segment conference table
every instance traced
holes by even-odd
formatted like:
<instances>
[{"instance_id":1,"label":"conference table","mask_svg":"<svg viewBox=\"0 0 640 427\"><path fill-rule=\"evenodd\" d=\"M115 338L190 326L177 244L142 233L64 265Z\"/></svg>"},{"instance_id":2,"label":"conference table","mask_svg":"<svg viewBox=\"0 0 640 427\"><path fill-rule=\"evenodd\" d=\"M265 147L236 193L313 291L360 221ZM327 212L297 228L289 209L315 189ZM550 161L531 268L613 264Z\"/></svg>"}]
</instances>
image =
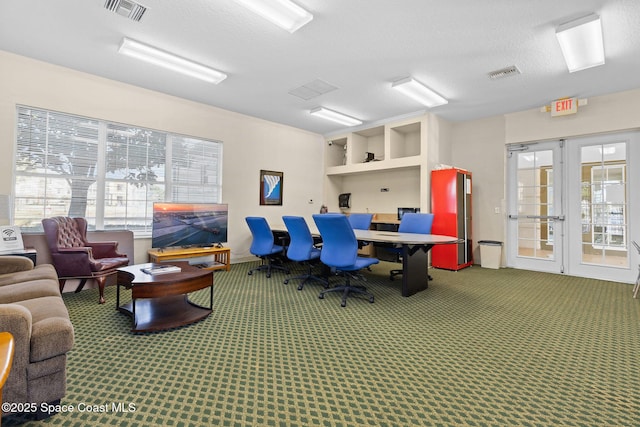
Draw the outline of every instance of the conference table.
<instances>
[{"instance_id":1,"label":"conference table","mask_svg":"<svg viewBox=\"0 0 640 427\"><path fill-rule=\"evenodd\" d=\"M428 253L433 246L443 244L453 244L460 243L460 239L452 236L429 234L407 233L388 231L354 229L354 233L358 241L365 242L379 243L387 245L400 246L402 250L402 275L401 294L406 298L428 288ZM287 233L287 228L283 225L272 226L273 231ZM308 224L313 236L320 236L319 232L312 225Z\"/></svg>"},{"instance_id":2,"label":"conference table","mask_svg":"<svg viewBox=\"0 0 640 427\"><path fill-rule=\"evenodd\" d=\"M428 288L428 253L434 245L441 244L453 244L461 242L458 238L450 236L429 234L407 233L388 231L366 230L361 230L355 229L354 232L358 241L365 242L380 243L401 246L402 250L402 282L401 293L403 297L408 297Z\"/></svg>"}]
</instances>

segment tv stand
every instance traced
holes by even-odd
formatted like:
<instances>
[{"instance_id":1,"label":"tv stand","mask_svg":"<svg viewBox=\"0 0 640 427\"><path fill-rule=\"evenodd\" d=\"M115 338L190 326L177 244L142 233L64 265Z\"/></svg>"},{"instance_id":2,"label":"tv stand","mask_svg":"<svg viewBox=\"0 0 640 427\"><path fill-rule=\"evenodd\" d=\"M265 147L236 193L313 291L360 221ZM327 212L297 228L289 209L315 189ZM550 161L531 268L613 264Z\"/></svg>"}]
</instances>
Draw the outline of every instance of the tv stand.
<instances>
[{"instance_id":1,"label":"tv stand","mask_svg":"<svg viewBox=\"0 0 640 427\"><path fill-rule=\"evenodd\" d=\"M220 270L230 271L230 248L222 247L213 247L168 248L158 249L152 249L148 251L149 262L154 263L160 263L174 261L188 261L194 258L213 256L213 261L194 264L195 266L213 271Z\"/></svg>"}]
</instances>

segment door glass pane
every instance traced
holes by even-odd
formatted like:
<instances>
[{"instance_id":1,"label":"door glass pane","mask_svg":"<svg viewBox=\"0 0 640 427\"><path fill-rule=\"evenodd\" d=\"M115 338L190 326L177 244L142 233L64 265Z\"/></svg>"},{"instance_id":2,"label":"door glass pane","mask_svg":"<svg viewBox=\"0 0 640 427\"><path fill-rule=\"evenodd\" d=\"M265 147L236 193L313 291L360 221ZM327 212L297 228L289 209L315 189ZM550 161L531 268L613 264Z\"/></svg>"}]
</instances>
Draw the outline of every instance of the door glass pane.
<instances>
[{"instance_id":1,"label":"door glass pane","mask_svg":"<svg viewBox=\"0 0 640 427\"><path fill-rule=\"evenodd\" d=\"M555 259L553 248L553 222L544 217L553 215L553 152L549 150L534 152L522 152L517 155L517 171L518 176L517 195L518 228L517 226L518 256L551 260Z\"/></svg>"},{"instance_id":2,"label":"door glass pane","mask_svg":"<svg viewBox=\"0 0 640 427\"><path fill-rule=\"evenodd\" d=\"M611 143L581 147L581 181L582 255L582 263L608 266L629 267L627 247L628 226L627 219L627 186L626 171L627 167L626 148L626 143Z\"/></svg>"}]
</instances>

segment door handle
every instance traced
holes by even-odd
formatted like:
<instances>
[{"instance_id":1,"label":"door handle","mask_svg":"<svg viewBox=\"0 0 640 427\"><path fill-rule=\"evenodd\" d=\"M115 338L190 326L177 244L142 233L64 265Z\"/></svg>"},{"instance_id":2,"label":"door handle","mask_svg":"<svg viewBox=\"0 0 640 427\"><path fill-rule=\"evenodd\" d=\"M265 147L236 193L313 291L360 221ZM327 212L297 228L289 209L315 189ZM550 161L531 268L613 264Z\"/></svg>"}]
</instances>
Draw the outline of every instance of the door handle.
<instances>
[{"instance_id":1,"label":"door handle","mask_svg":"<svg viewBox=\"0 0 640 427\"><path fill-rule=\"evenodd\" d=\"M509 214L509 219L517 219L521 218L532 219L544 219L558 221L564 221L566 216L562 215L553 215L549 216L545 215L526 215L522 216Z\"/></svg>"}]
</instances>

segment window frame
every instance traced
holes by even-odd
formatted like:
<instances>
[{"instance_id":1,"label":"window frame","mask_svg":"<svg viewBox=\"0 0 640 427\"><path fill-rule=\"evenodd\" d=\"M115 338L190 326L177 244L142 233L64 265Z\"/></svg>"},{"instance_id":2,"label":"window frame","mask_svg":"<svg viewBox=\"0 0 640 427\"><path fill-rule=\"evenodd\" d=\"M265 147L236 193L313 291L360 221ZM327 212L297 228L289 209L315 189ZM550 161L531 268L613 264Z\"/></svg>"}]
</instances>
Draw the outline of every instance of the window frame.
<instances>
[{"instance_id":1,"label":"window frame","mask_svg":"<svg viewBox=\"0 0 640 427\"><path fill-rule=\"evenodd\" d=\"M32 221L30 226L23 226L28 231L42 231L42 226L34 222L38 208L43 218L47 217L46 212L50 201L55 201L56 197L49 195L54 190L49 183L50 178L59 179L66 176L49 167L45 162L41 164L38 171L31 168L18 170L19 151L24 151L21 147L34 148L33 141L37 139L31 135L34 125L28 129L28 140L21 140L21 118L34 112L45 115L45 137L43 158L51 152L62 151L69 142L64 140L57 146L51 146L49 140L51 132L61 128L50 127L49 119L59 119L67 116L75 120L85 120L98 123L97 138L97 153L94 177L95 181L90 185L96 187L87 193L87 200L93 202L88 195L95 190L95 219L85 210L90 229L105 230L105 210L107 203L107 186L115 182L126 183L125 194L131 184L144 186L161 185L165 188L162 199L154 199L147 190L144 197L145 208L142 226L132 226L130 220L135 216L123 215L125 223L120 227L106 225L109 230L132 230L135 237L151 237L152 209L153 202L203 202L222 203L222 191L223 141L215 140L145 127L25 105L16 105L16 117L13 159L13 175L10 216L12 225L21 220L17 215L17 210L34 197L18 187L18 181L22 177L44 180L45 190L42 196L36 196L42 203L35 203L34 214L22 216L23 221ZM138 132L150 132L164 136L164 178L159 181L142 180L138 181L121 178L108 177L107 166L107 148L109 144L109 132L115 127L126 127ZM173 197L173 167L182 162L183 171L193 174L205 174L200 183L182 182L178 184L195 190L185 192L185 197ZM173 146L179 142L204 152L211 150L211 156L204 160L199 156L192 156L193 160L185 159L174 159L173 154ZM64 210L69 211L71 204L71 196L60 198L64 201ZM194 200L190 194L209 196L211 193L211 198ZM127 196L125 210L132 203ZM125 172L131 169L122 168L118 171ZM143 167L148 168L148 157ZM110 174L117 175L117 171ZM59 214L54 212L51 216ZM184 162L188 165L185 169Z\"/></svg>"}]
</instances>

